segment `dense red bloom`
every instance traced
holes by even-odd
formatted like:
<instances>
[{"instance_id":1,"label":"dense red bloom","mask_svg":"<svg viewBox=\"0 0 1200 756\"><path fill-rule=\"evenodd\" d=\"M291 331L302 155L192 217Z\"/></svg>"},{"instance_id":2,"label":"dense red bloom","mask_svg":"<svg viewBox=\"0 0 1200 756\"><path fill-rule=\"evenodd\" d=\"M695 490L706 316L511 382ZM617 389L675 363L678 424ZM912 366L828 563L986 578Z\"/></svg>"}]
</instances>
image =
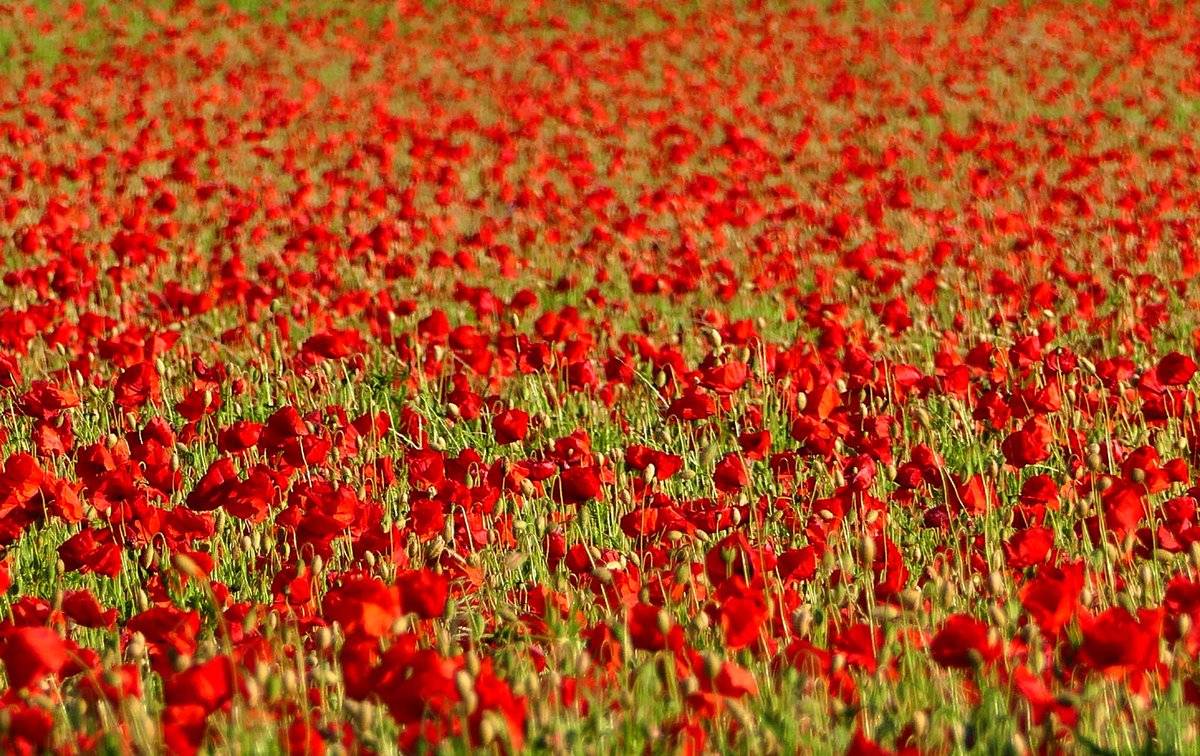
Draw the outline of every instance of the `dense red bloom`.
<instances>
[{"instance_id":1,"label":"dense red bloom","mask_svg":"<svg viewBox=\"0 0 1200 756\"><path fill-rule=\"evenodd\" d=\"M1186 385L1193 377L1197 368L1195 361L1191 358L1178 352L1171 352L1160 359L1155 369L1155 374L1159 382L1164 385L1173 387Z\"/></svg>"},{"instance_id":2,"label":"dense red bloom","mask_svg":"<svg viewBox=\"0 0 1200 756\"><path fill-rule=\"evenodd\" d=\"M444 574L433 572L427 569L404 572L397 576L397 587L401 605L406 612L412 612L424 619L430 619L442 616L445 611L449 590L449 581Z\"/></svg>"},{"instance_id":3,"label":"dense red bloom","mask_svg":"<svg viewBox=\"0 0 1200 756\"><path fill-rule=\"evenodd\" d=\"M658 607L643 603L638 603L629 609L627 621L628 632L634 648L650 651L655 651L665 649L668 641L667 634L670 624L669 615L663 610Z\"/></svg>"},{"instance_id":4,"label":"dense red bloom","mask_svg":"<svg viewBox=\"0 0 1200 756\"><path fill-rule=\"evenodd\" d=\"M1032 419L1024 424L1021 429L1009 435L1002 444L1002 448L1006 461L1015 467L1020 468L1044 461L1050 457L1049 445L1052 440L1050 430L1044 422L1038 419Z\"/></svg>"},{"instance_id":5,"label":"dense red bloom","mask_svg":"<svg viewBox=\"0 0 1200 756\"><path fill-rule=\"evenodd\" d=\"M55 675L66 666L68 659L68 648L56 632L48 628L36 627L25 627L6 631L0 642L0 657L4 662L8 683L13 689L20 690L34 685L48 675Z\"/></svg>"},{"instance_id":6,"label":"dense red bloom","mask_svg":"<svg viewBox=\"0 0 1200 756\"><path fill-rule=\"evenodd\" d=\"M740 456L736 453L728 453L717 464L713 474L714 483L719 491L733 493L739 491L750 482L744 465Z\"/></svg>"},{"instance_id":7,"label":"dense red bloom","mask_svg":"<svg viewBox=\"0 0 1200 756\"><path fill-rule=\"evenodd\" d=\"M1046 560L1054 544L1054 532L1049 528L1038 526L1034 526L1017 532L1003 546L1007 564L1011 569L1020 570L1039 564Z\"/></svg>"},{"instance_id":8,"label":"dense red bloom","mask_svg":"<svg viewBox=\"0 0 1200 756\"><path fill-rule=\"evenodd\" d=\"M126 410L136 410L149 403L156 403L161 400L160 377L154 364L149 362L140 362L125 369L117 379L113 387L114 397L113 401L120 407Z\"/></svg>"},{"instance_id":9,"label":"dense red bloom","mask_svg":"<svg viewBox=\"0 0 1200 756\"><path fill-rule=\"evenodd\" d=\"M990 638L990 629L986 624L968 615L956 614L948 618L943 626L933 638L930 647L931 656L938 663L945 667L964 669L992 662L999 656L1001 649L998 642Z\"/></svg>"},{"instance_id":10,"label":"dense red bloom","mask_svg":"<svg viewBox=\"0 0 1200 756\"><path fill-rule=\"evenodd\" d=\"M63 597L62 608L67 617L77 624L91 628L110 628L114 626L118 612L114 609L105 610L92 593L85 589L67 592Z\"/></svg>"},{"instance_id":11,"label":"dense red bloom","mask_svg":"<svg viewBox=\"0 0 1200 756\"><path fill-rule=\"evenodd\" d=\"M217 656L205 662L194 665L168 678L164 683L164 697L168 706L198 706L207 713L213 712L231 700L235 692L235 672L231 660L223 656Z\"/></svg>"},{"instance_id":12,"label":"dense red bloom","mask_svg":"<svg viewBox=\"0 0 1200 756\"><path fill-rule=\"evenodd\" d=\"M0 79L0 545L0 753L167 750L187 754L230 748L235 724L288 752L626 750L635 745L683 753L774 750L779 683L824 711L785 733L789 748L875 754L958 747L1011 730L1045 751L1092 736L1115 744L1188 733L1175 700L1199 706L1200 594L1190 559L1200 544L1196 281L1200 279L1200 146L1193 137L1200 78L1195 59L1200 3L897 3L884 13L845 3L630 2L636 13L583 13L577 3L415 2L270 3L259 13L231 3L75 3L0 3L7 62ZM947 668L960 690L928 718L896 719L889 692L941 693ZM1130 693L1150 708L1103 718ZM988 727L969 726L982 702Z\"/></svg>"},{"instance_id":13,"label":"dense red bloom","mask_svg":"<svg viewBox=\"0 0 1200 756\"><path fill-rule=\"evenodd\" d=\"M1043 633L1052 638L1057 637L1064 627L1074 618L1079 605L1079 598L1084 586L1084 568L1082 563L1074 563L1056 567L1042 566L1036 577L1021 588L1020 599L1023 607L1034 619Z\"/></svg>"},{"instance_id":14,"label":"dense red bloom","mask_svg":"<svg viewBox=\"0 0 1200 756\"><path fill-rule=\"evenodd\" d=\"M600 497L601 489L601 480L599 470L596 466L569 467L561 472L558 483L555 489L558 499L563 503L568 504L579 505Z\"/></svg>"},{"instance_id":15,"label":"dense red bloom","mask_svg":"<svg viewBox=\"0 0 1200 756\"><path fill-rule=\"evenodd\" d=\"M503 445L519 442L525 439L528 431L529 415L525 411L514 408L505 410L494 417L492 421L493 432L496 443Z\"/></svg>"},{"instance_id":16,"label":"dense red bloom","mask_svg":"<svg viewBox=\"0 0 1200 756\"><path fill-rule=\"evenodd\" d=\"M122 563L121 548L116 544L110 531L85 528L64 542L58 549L58 554L68 570L114 577L120 573Z\"/></svg>"},{"instance_id":17,"label":"dense red bloom","mask_svg":"<svg viewBox=\"0 0 1200 756\"><path fill-rule=\"evenodd\" d=\"M379 578L365 577L354 577L343 581L340 585L330 589L326 595L323 604L323 613L327 620L339 622L347 636L365 635L376 638L382 637L389 633L392 625L402 614L402 603L397 589L386 585Z\"/></svg>"},{"instance_id":18,"label":"dense red bloom","mask_svg":"<svg viewBox=\"0 0 1200 756\"><path fill-rule=\"evenodd\" d=\"M1079 650L1079 658L1082 663L1107 677L1117 678L1149 671L1159 660L1159 645L1164 615L1162 610L1139 610L1136 617L1123 607L1113 607L1094 617L1085 615L1081 620L1083 642Z\"/></svg>"}]
</instances>

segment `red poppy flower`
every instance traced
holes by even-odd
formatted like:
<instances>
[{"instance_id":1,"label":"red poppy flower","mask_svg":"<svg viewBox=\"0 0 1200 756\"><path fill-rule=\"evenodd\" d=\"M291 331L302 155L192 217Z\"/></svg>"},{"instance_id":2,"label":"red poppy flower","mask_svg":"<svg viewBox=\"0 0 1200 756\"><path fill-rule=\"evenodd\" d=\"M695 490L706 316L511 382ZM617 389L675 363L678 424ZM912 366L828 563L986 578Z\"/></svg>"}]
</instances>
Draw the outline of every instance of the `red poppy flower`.
<instances>
[{"instance_id":1,"label":"red poppy flower","mask_svg":"<svg viewBox=\"0 0 1200 756\"><path fill-rule=\"evenodd\" d=\"M983 664L989 664L1001 654L999 642L990 638L990 629L986 624L968 615L956 614L949 617L931 641L930 650L931 656L937 663L950 668L967 669Z\"/></svg>"},{"instance_id":2,"label":"red poppy flower","mask_svg":"<svg viewBox=\"0 0 1200 756\"><path fill-rule=\"evenodd\" d=\"M515 443L524 440L528 432L529 416L525 411L514 408L505 410L494 417L492 423L494 437L497 444L504 445Z\"/></svg>"},{"instance_id":3,"label":"red poppy flower","mask_svg":"<svg viewBox=\"0 0 1200 756\"><path fill-rule=\"evenodd\" d=\"M36 684L48 675L55 675L66 666L68 659L68 648L56 632L46 627L24 627L6 631L0 641L0 658L4 661L5 671L9 686L15 690L21 690Z\"/></svg>"},{"instance_id":4,"label":"red poppy flower","mask_svg":"<svg viewBox=\"0 0 1200 756\"><path fill-rule=\"evenodd\" d=\"M558 484L555 488L556 497L562 504L579 505L600 497L601 489L601 482L599 468L594 466L569 467L560 473Z\"/></svg>"}]
</instances>

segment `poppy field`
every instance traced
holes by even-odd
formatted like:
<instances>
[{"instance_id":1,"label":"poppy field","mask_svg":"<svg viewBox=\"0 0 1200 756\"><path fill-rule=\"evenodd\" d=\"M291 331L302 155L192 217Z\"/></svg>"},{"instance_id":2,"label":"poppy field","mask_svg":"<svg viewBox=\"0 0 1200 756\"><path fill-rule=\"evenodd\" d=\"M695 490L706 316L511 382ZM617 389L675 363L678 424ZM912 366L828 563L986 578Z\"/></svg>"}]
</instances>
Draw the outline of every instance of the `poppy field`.
<instances>
[{"instance_id":1,"label":"poppy field","mask_svg":"<svg viewBox=\"0 0 1200 756\"><path fill-rule=\"evenodd\" d=\"M1183 753L1200 751L1200 428L1195 355L1200 346L1200 5L1192 2L649 0L130 0L0 0L0 751L7 753L851 753Z\"/></svg>"}]
</instances>

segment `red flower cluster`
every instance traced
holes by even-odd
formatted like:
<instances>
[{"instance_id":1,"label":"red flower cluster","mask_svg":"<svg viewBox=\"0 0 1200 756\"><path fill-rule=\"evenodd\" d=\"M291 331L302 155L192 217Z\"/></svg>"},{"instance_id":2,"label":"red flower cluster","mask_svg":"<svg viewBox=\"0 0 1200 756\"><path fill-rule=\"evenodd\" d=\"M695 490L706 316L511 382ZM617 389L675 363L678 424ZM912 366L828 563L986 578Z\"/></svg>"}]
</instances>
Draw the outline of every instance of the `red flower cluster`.
<instances>
[{"instance_id":1,"label":"red flower cluster","mask_svg":"<svg viewBox=\"0 0 1200 756\"><path fill-rule=\"evenodd\" d=\"M1200 9L1193 4L950 2L872 8L870 3L454 2L0 2L0 268L0 751L17 753L279 751L291 753L598 751L918 753L1099 750L1196 751L1200 679L1200 447L1195 354L1200 345L1200 146L1196 142Z\"/></svg>"}]
</instances>

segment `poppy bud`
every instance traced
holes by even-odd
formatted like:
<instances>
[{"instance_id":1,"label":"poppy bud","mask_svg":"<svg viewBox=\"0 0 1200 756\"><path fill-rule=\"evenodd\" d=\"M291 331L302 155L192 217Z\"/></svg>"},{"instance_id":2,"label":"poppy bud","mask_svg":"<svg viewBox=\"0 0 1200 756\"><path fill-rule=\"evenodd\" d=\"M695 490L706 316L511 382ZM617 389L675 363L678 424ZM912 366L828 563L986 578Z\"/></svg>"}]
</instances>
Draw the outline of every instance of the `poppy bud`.
<instances>
[{"instance_id":1,"label":"poppy bud","mask_svg":"<svg viewBox=\"0 0 1200 756\"><path fill-rule=\"evenodd\" d=\"M660 609L656 616L657 629L665 636L670 630L672 626L671 618L668 612L664 609Z\"/></svg>"},{"instance_id":2,"label":"poppy bud","mask_svg":"<svg viewBox=\"0 0 1200 756\"><path fill-rule=\"evenodd\" d=\"M480 739L484 745L490 745L496 741L504 731L504 726L499 715L493 711L489 710L482 715L480 723Z\"/></svg>"},{"instance_id":3,"label":"poppy bud","mask_svg":"<svg viewBox=\"0 0 1200 756\"><path fill-rule=\"evenodd\" d=\"M126 655L129 660L133 662L140 662L145 656L147 650L145 636L139 631L135 631L132 635L129 642L126 647Z\"/></svg>"},{"instance_id":4,"label":"poppy bud","mask_svg":"<svg viewBox=\"0 0 1200 756\"><path fill-rule=\"evenodd\" d=\"M993 596L1002 596L1005 592L1005 582L1003 573L998 570L993 570L989 575L989 587Z\"/></svg>"},{"instance_id":5,"label":"poppy bud","mask_svg":"<svg viewBox=\"0 0 1200 756\"><path fill-rule=\"evenodd\" d=\"M929 722L929 716L925 711L920 709L913 713L912 723L915 736L919 739L923 737L928 730Z\"/></svg>"},{"instance_id":6,"label":"poppy bud","mask_svg":"<svg viewBox=\"0 0 1200 756\"><path fill-rule=\"evenodd\" d=\"M798 411L803 412L807 406L808 398L806 393L798 393L796 397L796 406Z\"/></svg>"},{"instance_id":7,"label":"poppy bud","mask_svg":"<svg viewBox=\"0 0 1200 756\"><path fill-rule=\"evenodd\" d=\"M991 605L989 612L992 622L998 627L1007 627L1008 623L1008 615L1003 605L998 602Z\"/></svg>"},{"instance_id":8,"label":"poppy bud","mask_svg":"<svg viewBox=\"0 0 1200 756\"><path fill-rule=\"evenodd\" d=\"M900 610L893 605L887 604L883 604L876 607L871 616L878 622L882 623L894 621L900 617Z\"/></svg>"},{"instance_id":9,"label":"poppy bud","mask_svg":"<svg viewBox=\"0 0 1200 756\"><path fill-rule=\"evenodd\" d=\"M257 681L252 678L248 678L242 681L242 685L244 690L247 704L251 707L257 707L261 702L262 694L262 690Z\"/></svg>"},{"instance_id":10,"label":"poppy bud","mask_svg":"<svg viewBox=\"0 0 1200 756\"><path fill-rule=\"evenodd\" d=\"M847 661L845 654L838 652L833 657L831 661L831 670L834 675L840 672L845 668Z\"/></svg>"},{"instance_id":11,"label":"poppy bud","mask_svg":"<svg viewBox=\"0 0 1200 756\"><path fill-rule=\"evenodd\" d=\"M463 669L456 672L454 681L458 694L465 700L468 696L474 692L474 678L468 670Z\"/></svg>"},{"instance_id":12,"label":"poppy bud","mask_svg":"<svg viewBox=\"0 0 1200 756\"><path fill-rule=\"evenodd\" d=\"M643 482L647 485L651 485L655 480L657 471L654 464L650 462L643 471L643 476L642 474Z\"/></svg>"},{"instance_id":13,"label":"poppy bud","mask_svg":"<svg viewBox=\"0 0 1200 756\"><path fill-rule=\"evenodd\" d=\"M293 698L299 693L299 678L295 669L287 668L282 675L283 689L287 696Z\"/></svg>"},{"instance_id":14,"label":"poppy bud","mask_svg":"<svg viewBox=\"0 0 1200 756\"><path fill-rule=\"evenodd\" d=\"M872 537L867 537L862 542L860 548L860 553L863 563L867 565L872 565L875 561L877 554L876 540Z\"/></svg>"},{"instance_id":15,"label":"poppy bud","mask_svg":"<svg viewBox=\"0 0 1200 756\"><path fill-rule=\"evenodd\" d=\"M811 633L813 617L811 609L807 607L801 607L792 614L792 622L793 628L797 634L802 637L806 637Z\"/></svg>"}]
</instances>

